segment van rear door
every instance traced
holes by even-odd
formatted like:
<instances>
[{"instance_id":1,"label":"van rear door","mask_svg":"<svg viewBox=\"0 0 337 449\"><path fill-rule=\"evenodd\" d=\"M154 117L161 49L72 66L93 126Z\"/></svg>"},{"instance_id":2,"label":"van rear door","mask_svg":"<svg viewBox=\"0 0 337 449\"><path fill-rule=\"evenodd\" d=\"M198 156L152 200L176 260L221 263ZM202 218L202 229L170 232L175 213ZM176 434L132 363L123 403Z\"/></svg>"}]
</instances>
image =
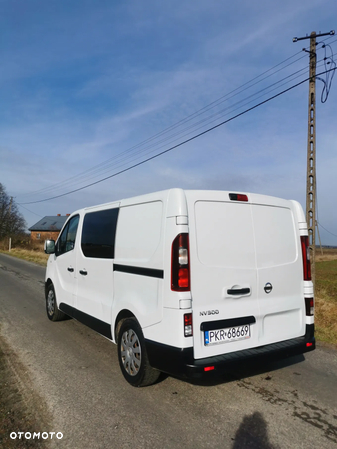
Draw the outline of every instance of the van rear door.
<instances>
[{"instance_id":1,"label":"van rear door","mask_svg":"<svg viewBox=\"0 0 337 449\"><path fill-rule=\"evenodd\" d=\"M292 202L283 200L251 195L252 203L251 208L254 227L259 306L260 312L259 345L263 345L298 337L305 334L305 308L303 284L303 265L300 244L299 226L296 211Z\"/></svg>"},{"instance_id":2,"label":"van rear door","mask_svg":"<svg viewBox=\"0 0 337 449\"><path fill-rule=\"evenodd\" d=\"M194 353L196 359L242 350L296 337L304 334L303 310L304 306L301 278L301 261L298 250L296 224L290 202L258 195L238 196L223 192L192 192L186 192L189 211L191 288L193 311Z\"/></svg>"}]
</instances>

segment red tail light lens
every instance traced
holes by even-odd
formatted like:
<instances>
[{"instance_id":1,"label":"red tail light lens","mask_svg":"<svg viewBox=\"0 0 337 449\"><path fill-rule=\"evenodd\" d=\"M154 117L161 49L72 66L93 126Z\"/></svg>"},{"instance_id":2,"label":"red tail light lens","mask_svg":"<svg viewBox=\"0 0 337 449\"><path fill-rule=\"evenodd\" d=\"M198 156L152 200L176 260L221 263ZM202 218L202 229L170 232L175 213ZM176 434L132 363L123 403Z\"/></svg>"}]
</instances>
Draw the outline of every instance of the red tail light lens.
<instances>
[{"instance_id":1,"label":"red tail light lens","mask_svg":"<svg viewBox=\"0 0 337 449\"><path fill-rule=\"evenodd\" d=\"M189 256L189 240L188 233L182 233L177 236L173 242L172 246L171 263L171 289L174 291L190 291L190 279Z\"/></svg>"},{"instance_id":2,"label":"red tail light lens","mask_svg":"<svg viewBox=\"0 0 337 449\"><path fill-rule=\"evenodd\" d=\"M303 261L303 268L304 280L306 281L310 281L311 279L311 269L309 244L309 240L308 236L301 236L302 255Z\"/></svg>"},{"instance_id":3,"label":"red tail light lens","mask_svg":"<svg viewBox=\"0 0 337 449\"><path fill-rule=\"evenodd\" d=\"M186 313L188 314L184 314L184 336L186 337L193 336L192 316L192 313Z\"/></svg>"},{"instance_id":4,"label":"red tail light lens","mask_svg":"<svg viewBox=\"0 0 337 449\"><path fill-rule=\"evenodd\" d=\"M180 289L184 289L185 288L189 289L189 272L188 268L179 268L178 273L178 285Z\"/></svg>"}]
</instances>

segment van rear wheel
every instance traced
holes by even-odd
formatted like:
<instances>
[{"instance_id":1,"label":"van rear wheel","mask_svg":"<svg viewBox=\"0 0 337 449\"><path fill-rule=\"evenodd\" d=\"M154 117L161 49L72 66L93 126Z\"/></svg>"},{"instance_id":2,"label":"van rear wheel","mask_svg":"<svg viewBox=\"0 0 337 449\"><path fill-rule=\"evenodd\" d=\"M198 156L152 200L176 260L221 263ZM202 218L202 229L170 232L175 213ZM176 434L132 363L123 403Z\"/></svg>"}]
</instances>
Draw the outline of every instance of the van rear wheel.
<instances>
[{"instance_id":1,"label":"van rear wheel","mask_svg":"<svg viewBox=\"0 0 337 449\"><path fill-rule=\"evenodd\" d=\"M160 375L160 372L152 368L149 363L142 331L139 324L135 318L126 318L121 325L118 334L118 355L120 367L124 377L132 386L141 387L150 385L156 382Z\"/></svg>"},{"instance_id":2,"label":"van rear wheel","mask_svg":"<svg viewBox=\"0 0 337 449\"><path fill-rule=\"evenodd\" d=\"M63 312L58 309L56 299L55 291L53 285L54 284L49 284L47 288L46 297L46 309L48 318L52 321L59 321L63 320L67 317L66 316Z\"/></svg>"}]
</instances>

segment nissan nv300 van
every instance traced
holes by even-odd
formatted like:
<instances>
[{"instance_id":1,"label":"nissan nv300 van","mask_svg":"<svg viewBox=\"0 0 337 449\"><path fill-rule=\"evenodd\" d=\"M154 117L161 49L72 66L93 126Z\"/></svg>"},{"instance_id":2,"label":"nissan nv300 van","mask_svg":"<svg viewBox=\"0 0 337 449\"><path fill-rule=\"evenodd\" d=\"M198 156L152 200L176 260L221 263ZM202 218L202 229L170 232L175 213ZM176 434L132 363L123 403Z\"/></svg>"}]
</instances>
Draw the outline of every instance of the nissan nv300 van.
<instances>
[{"instance_id":1,"label":"nissan nv300 van","mask_svg":"<svg viewBox=\"0 0 337 449\"><path fill-rule=\"evenodd\" d=\"M80 210L70 215L56 242L50 240L45 242L45 250L50 256L46 268L45 290L47 314L50 321L58 321L69 315L117 344L119 363L125 379L133 386L145 386L155 382L161 372L191 378L202 378L213 372L222 373L233 364L254 359L258 362L261 358L278 359L315 349L314 328L314 298L310 270L307 224L300 203L257 194L220 191L185 191L181 189L172 189Z\"/></svg>"}]
</instances>

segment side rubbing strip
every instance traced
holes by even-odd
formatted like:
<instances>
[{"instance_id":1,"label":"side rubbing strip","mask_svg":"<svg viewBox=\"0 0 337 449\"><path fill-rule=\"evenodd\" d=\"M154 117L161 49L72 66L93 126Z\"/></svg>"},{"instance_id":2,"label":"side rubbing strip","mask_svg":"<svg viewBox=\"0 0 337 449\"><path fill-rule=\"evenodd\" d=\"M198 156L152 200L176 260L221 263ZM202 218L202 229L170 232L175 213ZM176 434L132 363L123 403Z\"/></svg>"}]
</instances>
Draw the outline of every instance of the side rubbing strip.
<instances>
[{"instance_id":1,"label":"side rubbing strip","mask_svg":"<svg viewBox=\"0 0 337 449\"><path fill-rule=\"evenodd\" d=\"M72 317L102 335L111 340L112 340L111 325L81 311L69 305L62 303L60 303L59 307L61 311L62 311L69 316Z\"/></svg>"},{"instance_id":2,"label":"side rubbing strip","mask_svg":"<svg viewBox=\"0 0 337 449\"><path fill-rule=\"evenodd\" d=\"M164 278L164 272L163 270L155 269L140 267L129 266L127 265L114 264L114 271L118 271L120 272L138 275L152 277L162 279Z\"/></svg>"}]
</instances>

